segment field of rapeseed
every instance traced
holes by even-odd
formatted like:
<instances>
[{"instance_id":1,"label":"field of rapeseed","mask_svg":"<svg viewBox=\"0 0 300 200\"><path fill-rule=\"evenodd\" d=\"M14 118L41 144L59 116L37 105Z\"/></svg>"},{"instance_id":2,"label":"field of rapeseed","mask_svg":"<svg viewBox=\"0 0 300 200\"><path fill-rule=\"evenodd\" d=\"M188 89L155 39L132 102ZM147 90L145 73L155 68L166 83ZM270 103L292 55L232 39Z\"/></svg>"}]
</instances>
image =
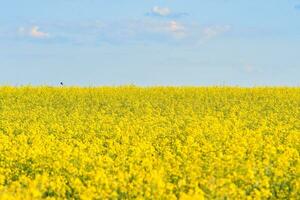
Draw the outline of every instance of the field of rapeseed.
<instances>
[{"instance_id":1,"label":"field of rapeseed","mask_svg":"<svg viewBox=\"0 0 300 200\"><path fill-rule=\"evenodd\" d=\"M0 199L183 199L300 199L300 88L228 88L224 87L196 88L161 87L143 88L130 86L122 87L80 88L24 87L0 87Z\"/></svg>"}]
</instances>

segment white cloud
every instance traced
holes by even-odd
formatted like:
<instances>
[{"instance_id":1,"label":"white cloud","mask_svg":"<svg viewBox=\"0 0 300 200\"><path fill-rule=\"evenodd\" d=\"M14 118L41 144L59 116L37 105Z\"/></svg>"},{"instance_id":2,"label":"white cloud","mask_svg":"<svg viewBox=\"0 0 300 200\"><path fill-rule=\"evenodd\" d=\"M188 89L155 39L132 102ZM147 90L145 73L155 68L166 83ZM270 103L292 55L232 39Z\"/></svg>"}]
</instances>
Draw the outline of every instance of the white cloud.
<instances>
[{"instance_id":1,"label":"white cloud","mask_svg":"<svg viewBox=\"0 0 300 200\"><path fill-rule=\"evenodd\" d=\"M169 21L169 25L170 31L175 32L179 32L184 30L184 26L179 23L175 21L171 21L170 23Z\"/></svg>"},{"instance_id":2,"label":"white cloud","mask_svg":"<svg viewBox=\"0 0 300 200\"><path fill-rule=\"evenodd\" d=\"M138 27L136 27L136 30L142 30L143 33L152 33L158 35L167 35L172 37L175 39L180 39L185 37L186 35L186 27L181 23L177 21L173 20L171 21L143 21L139 23Z\"/></svg>"},{"instance_id":3,"label":"white cloud","mask_svg":"<svg viewBox=\"0 0 300 200\"><path fill-rule=\"evenodd\" d=\"M184 25L183 25L176 21L170 21L169 23L168 21L167 27L168 31L172 33L173 33L173 35L177 38L181 38L185 36L186 35L186 31Z\"/></svg>"},{"instance_id":4,"label":"white cloud","mask_svg":"<svg viewBox=\"0 0 300 200\"><path fill-rule=\"evenodd\" d=\"M34 38L40 38L40 39L49 37L49 33L41 31L40 32L40 28L37 26L33 26L29 28L20 27L18 30L18 32L20 35L27 36Z\"/></svg>"},{"instance_id":5,"label":"white cloud","mask_svg":"<svg viewBox=\"0 0 300 200\"><path fill-rule=\"evenodd\" d=\"M77 42L89 44L97 44L105 42L111 43L136 42L140 41L157 42L179 42L189 44L201 44L207 42L215 37L219 37L223 34L231 30L231 27L227 25L216 25L204 26L197 23L189 23L184 20L165 18L163 20L155 18L144 18L146 19L134 20L105 22L93 21L70 23L56 23L44 25L43 28L39 28L39 26L35 24L27 26L19 27L18 31L18 35L24 38L49 39L54 42L64 42L77 43ZM51 34L46 31L44 30L51 30Z\"/></svg>"},{"instance_id":6,"label":"white cloud","mask_svg":"<svg viewBox=\"0 0 300 200\"><path fill-rule=\"evenodd\" d=\"M48 33L40 31L38 26L34 26L30 29L29 34L30 36L36 38L46 38L50 35Z\"/></svg>"},{"instance_id":7,"label":"white cloud","mask_svg":"<svg viewBox=\"0 0 300 200\"><path fill-rule=\"evenodd\" d=\"M146 16L162 17L165 18L173 19L180 18L186 16L188 16L188 13L184 12L173 12L170 8L166 7L164 7L154 6L150 12L145 14L147 15Z\"/></svg>"},{"instance_id":8,"label":"white cloud","mask_svg":"<svg viewBox=\"0 0 300 200\"><path fill-rule=\"evenodd\" d=\"M171 14L171 10L169 8L165 7L166 8L155 6L152 8L152 13L156 15L163 16L167 16Z\"/></svg>"},{"instance_id":9,"label":"white cloud","mask_svg":"<svg viewBox=\"0 0 300 200\"><path fill-rule=\"evenodd\" d=\"M202 32L204 39L209 39L214 38L218 36L231 30L231 26L227 25L219 26L221 25L216 25L212 26L208 26L204 28L203 28Z\"/></svg>"}]
</instances>

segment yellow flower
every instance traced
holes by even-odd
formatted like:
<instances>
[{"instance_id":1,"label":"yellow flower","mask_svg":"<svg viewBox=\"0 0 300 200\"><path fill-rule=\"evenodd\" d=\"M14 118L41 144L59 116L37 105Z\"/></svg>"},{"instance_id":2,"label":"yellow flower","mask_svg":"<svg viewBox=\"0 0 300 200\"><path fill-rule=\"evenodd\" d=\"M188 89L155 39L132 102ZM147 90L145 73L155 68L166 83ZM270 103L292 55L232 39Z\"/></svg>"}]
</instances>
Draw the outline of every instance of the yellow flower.
<instances>
[{"instance_id":1,"label":"yellow flower","mask_svg":"<svg viewBox=\"0 0 300 200\"><path fill-rule=\"evenodd\" d=\"M197 87L155 87L143 88L131 86L118 87L81 88L77 87L66 88L44 87L0 87L0 199L148 199L298 199L300 188L300 157L299 153L300 141L300 88L279 88Z\"/></svg>"}]
</instances>

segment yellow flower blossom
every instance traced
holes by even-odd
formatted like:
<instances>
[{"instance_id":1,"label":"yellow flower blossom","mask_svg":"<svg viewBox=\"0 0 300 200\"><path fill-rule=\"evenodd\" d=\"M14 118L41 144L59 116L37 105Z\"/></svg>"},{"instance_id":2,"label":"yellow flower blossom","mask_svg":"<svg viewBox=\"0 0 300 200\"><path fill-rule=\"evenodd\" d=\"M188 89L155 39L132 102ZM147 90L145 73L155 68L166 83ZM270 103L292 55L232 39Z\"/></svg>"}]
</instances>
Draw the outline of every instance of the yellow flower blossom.
<instances>
[{"instance_id":1,"label":"yellow flower blossom","mask_svg":"<svg viewBox=\"0 0 300 200\"><path fill-rule=\"evenodd\" d=\"M83 199L232 199L299 199L300 193L300 88L262 88L214 87L155 87L143 88L131 86L118 87L81 88L77 87L66 88L44 87L0 87L0 199Z\"/></svg>"}]
</instances>

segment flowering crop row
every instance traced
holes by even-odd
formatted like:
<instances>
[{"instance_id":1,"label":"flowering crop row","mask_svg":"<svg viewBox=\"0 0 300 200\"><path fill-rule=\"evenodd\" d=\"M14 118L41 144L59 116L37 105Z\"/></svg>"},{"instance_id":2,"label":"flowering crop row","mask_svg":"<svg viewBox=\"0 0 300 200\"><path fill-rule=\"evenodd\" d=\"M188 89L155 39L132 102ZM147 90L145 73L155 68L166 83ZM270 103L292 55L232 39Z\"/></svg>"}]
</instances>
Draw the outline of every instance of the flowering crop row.
<instances>
[{"instance_id":1,"label":"flowering crop row","mask_svg":"<svg viewBox=\"0 0 300 200\"><path fill-rule=\"evenodd\" d=\"M201 88L193 87L161 87L141 88L132 86L124 87L75 88L31 87L0 87L0 199L183 199L300 199L300 88L240 88L218 87Z\"/></svg>"}]
</instances>

